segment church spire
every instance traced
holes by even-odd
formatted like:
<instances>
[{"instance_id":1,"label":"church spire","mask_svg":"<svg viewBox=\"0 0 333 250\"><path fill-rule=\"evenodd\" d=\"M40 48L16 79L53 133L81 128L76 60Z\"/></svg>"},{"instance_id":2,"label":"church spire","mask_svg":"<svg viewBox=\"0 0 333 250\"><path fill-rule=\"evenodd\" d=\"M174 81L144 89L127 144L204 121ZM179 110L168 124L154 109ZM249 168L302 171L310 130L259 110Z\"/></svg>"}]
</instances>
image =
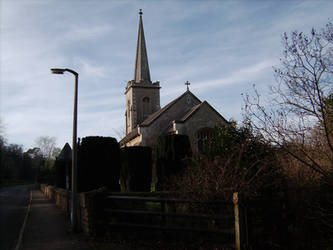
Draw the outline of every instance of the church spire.
<instances>
[{"instance_id":1,"label":"church spire","mask_svg":"<svg viewBox=\"0 0 333 250\"><path fill-rule=\"evenodd\" d=\"M143 25L142 18L142 9L140 9L139 14L140 18L139 22L138 37L137 43L136 58L135 64L134 81L136 83L144 82L148 82L151 83L149 67L145 41Z\"/></svg>"}]
</instances>

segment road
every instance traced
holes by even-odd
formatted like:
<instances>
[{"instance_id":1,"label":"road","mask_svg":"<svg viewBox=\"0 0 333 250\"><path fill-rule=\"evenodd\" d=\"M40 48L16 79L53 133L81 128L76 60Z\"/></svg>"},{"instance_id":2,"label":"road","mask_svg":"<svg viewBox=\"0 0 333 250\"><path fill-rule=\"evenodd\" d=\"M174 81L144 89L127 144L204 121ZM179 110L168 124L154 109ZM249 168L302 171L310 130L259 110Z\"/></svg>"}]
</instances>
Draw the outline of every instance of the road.
<instances>
[{"instance_id":1,"label":"road","mask_svg":"<svg viewBox=\"0 0 333 250\"><path fill-rule=\"evenodd\" d=\"M24 185L20 186L14 186L10 187L0 188L0 250L10 250L14 249L17 242L22 225L25 217L30 196L30 191L33 185Z\"/></svg>"}]
</instances>

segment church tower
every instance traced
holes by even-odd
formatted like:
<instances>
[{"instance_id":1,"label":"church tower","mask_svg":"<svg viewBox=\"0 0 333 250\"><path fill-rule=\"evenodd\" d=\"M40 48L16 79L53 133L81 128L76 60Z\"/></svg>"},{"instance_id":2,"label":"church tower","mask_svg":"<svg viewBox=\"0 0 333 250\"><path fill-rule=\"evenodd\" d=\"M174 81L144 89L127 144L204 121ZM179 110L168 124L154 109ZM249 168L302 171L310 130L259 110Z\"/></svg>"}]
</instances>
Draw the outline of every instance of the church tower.
<instances>
[{"instance_id":1,"label":"church tower","mask_svg":"<svg viewBox=\"0 0 333 250\"><path fill-rule=\"evenodd\" d=\"M142 18L142 11L140 8L139 17L139 24L137 45L136 54L135 66L134 73L134 80L129 81L126 87L125 93L126 97L126 110L125 114L126 126L126 135L130 133L134 128L145 120L150 115L156 111L160 109L160 87L158 81L153 83L151 80L150 75L144 32Z\"/></svg>"}]
</instances>

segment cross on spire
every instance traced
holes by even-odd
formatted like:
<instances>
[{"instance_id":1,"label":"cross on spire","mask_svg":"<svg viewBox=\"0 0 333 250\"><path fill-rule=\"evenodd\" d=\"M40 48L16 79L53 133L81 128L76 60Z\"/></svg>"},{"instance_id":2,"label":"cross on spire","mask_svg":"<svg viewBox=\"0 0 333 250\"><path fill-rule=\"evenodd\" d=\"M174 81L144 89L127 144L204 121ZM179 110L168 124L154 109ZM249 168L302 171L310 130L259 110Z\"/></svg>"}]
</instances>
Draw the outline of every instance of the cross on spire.
<instances>
[{"instance_id":1,"label":"cross on spire","mask_svg":"<svg viewBox=\"0 0 333 250\"><path fill-rule=\"evenodd\" d=\"M185 84L187 86L187 90L189 90L189 85L192 84L188 81L186 81Z\"/></svg>"},{"instance_id":2,"label":"cross on spire","mask_svg":"<svg viewBox=\"0 0 333 250\"><path fill-rule=\"evenodd\" d=\"M142 16L143 12L142 13L142 9L139 9L139 15Z\"/></svg>"}]
</instances>

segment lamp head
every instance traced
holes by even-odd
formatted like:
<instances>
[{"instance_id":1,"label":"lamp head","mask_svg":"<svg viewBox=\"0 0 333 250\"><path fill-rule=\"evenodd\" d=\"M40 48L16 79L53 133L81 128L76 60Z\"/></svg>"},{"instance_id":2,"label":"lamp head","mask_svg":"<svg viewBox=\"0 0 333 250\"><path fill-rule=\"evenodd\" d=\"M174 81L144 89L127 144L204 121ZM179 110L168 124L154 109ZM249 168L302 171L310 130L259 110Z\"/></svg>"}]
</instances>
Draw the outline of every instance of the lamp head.
<instances>
[{"instance_id":1,"label":"lamp head","mask_svg":"<svg viewBox=\"0 0 333 250\"><path fill-rule=\"evenodd\" d=\"M51 70L52 74L65 74L63 73L67 70L63 69L57 68L52 68Z\"/></svg>"}]
</instances>

